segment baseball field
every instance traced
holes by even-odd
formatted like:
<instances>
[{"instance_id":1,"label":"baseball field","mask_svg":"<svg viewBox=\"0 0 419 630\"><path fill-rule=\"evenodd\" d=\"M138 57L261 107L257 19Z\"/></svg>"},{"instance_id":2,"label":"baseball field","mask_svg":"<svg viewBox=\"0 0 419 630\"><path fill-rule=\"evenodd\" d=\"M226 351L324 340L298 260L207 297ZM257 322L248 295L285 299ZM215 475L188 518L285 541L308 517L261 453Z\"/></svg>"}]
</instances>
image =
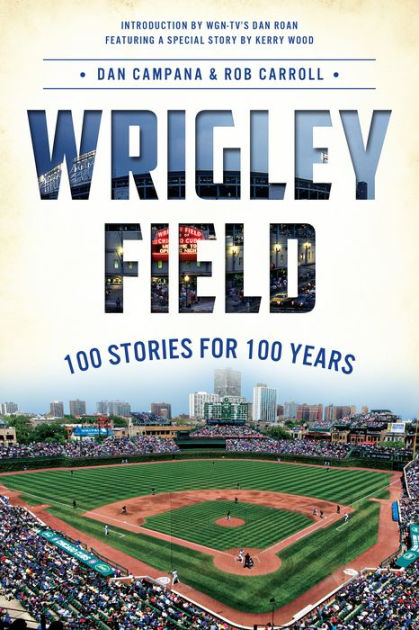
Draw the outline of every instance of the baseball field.
<instances>
[{"instance_id":1,"label":"baseball field","mask_svg":"<svg viewBox=\"0 0 419 630\"><path fill-rule=\"evenodd\" d=\"M196 460L76 469L2 475L1 483L9 489L19 491L20 498L31 505L48 504L47 511L78 530L166 574L173 569L177 570L182 583L229 607L248 613L265 613L271 611L273 599L276 609L288 604L338 569L355 559L377 543L381 507L389 498L390 473L365 470L352 470L261 461L223 460ZM244 569L236 557L240 548L248 549L255 560L254 570ZM104 523L110 528L105 536ZM345 524L344 516L347 512L349 519Z\"/></svg>"}]
</instances>

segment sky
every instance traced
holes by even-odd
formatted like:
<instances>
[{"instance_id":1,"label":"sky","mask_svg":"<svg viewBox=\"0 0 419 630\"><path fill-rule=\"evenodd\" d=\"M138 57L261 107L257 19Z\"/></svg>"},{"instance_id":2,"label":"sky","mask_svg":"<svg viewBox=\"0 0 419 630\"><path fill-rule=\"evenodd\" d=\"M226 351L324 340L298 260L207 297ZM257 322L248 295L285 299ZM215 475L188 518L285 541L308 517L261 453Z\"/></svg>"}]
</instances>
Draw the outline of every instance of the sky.
<instances>
[{"instance_id":1,"label":"sky","mask_svg":"<svg viewBox=\"0 0 419 630\"><path fill-rule=\"evenodd\" d=\"M123 378L98 377L99 372L76 376L76 383L70 387L65 383L46 383L41 389L38 383L26 386L24 391L14 384L2 390L2 401L11 400L18 403L20 410L41 413L49 412L49 402L61 399L64 403L65 413L69 413L69 400L79 399L87 401L87 413L96 413L96 403L101 400L120 400L130 402L132 411L149 411L152 402L169 402L172 406L172 417L188 411L188 394L198 391L213 392L213 369L238 368L234 363L210 362L193 368L174 370L169 360L168 365L148 367L145 374L134 367L125 371ZM365 405L372 409L389 409L404 419L417 418L419 406L415 407L412 384L395 380L384 389L381 382L353 385L349 379L346 383L336 374L324 373L303 377L298 369L294 375L290 369L271 368L260 364L242 372L242 394L252 403L254 385L261 382L277 390L277 405L289 401L311 404L355 405L358 411Z\"/></svg>"}]
</instances>

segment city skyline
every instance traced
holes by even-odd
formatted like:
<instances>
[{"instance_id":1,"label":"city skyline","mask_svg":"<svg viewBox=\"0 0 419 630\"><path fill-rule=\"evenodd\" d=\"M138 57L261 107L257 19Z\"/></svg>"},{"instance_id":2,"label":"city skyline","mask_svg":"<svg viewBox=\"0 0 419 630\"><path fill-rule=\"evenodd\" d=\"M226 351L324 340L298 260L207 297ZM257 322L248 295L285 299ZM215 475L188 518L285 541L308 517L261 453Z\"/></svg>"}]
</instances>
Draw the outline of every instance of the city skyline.
<instances>
[{"instance_id":1,"label":"city skyline","mask_svg":"<svg viewBox=\"0 0 419 630\"><path fill-rule=\"evenodd\" d=\"M160 388L156 389L149 388L147 397L131 393L121 386L120 394L107 398L99 396L83 395L81 391L75 395L73 390L68 396L61 395L54 398L64 402L64 414L68 413L70 401L80 401L86 403L86 413L93 415L98 412L97 406L100 401L111 401L126 402L130 407L132 411L150 411L152 404L159 400L166 400L171 406L171 414L173 419L183 414L189 414L189 396L194 393L201 392L213 394L213 372L209 372L205 379L197 377L196 386L187 387L180 391L178 384L174 383L172 396L167 385L164 390ZM290 403L313 405L321 404L324 411L330 404L338 407L355 406L359 414L364 406L370 409L388 409L405 420L417 419L418 415L419 403L412 409L407 408L406 404L397 404L385 397L374 396L358 398L343 395L329 396L318 394L310 388L297 390L274 384L271 380L268 386L277 391L277 404L285 406ZM36 396L5 396L10 400L17 400L18 409L17 413L21 412L39 414L48 414L52 396ZM242 395L250 404L253 399L253 389L261 379L251 380L248 374L242 373Z\"/></svg>"}]
</instances>

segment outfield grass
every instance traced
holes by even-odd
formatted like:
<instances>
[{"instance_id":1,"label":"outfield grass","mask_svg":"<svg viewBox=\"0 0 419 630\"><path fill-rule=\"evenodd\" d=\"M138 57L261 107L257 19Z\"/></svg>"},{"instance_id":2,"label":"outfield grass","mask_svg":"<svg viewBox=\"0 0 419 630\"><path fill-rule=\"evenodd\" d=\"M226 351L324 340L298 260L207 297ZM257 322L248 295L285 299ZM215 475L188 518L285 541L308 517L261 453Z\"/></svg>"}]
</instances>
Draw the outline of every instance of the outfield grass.
<instances>
[{"instance_id":1,"label":"outfield grass","mask_svg":"<svg viewBox=\"0 0 419 630\"><path fill-rule=\"evenodd\" d=\"M69 471L56 470L3 476L2 483L12 489L20 490L41 502L71 504L74 497L81 509L87 510L120 500L150 493L153 486L157 493L204 489L234 489L239 482L242 490L261 490L311 496L348 505L367 496L374 496L376 492L389 485L390 473L326 468L258 461L216 460L212 461L188 461L112 467L76 469L72 476Z\"/></svg>"},{"instance_id":2,"label":"outfield grass","mask_svg":"<svg viewBox=\"0 0 419 630\"><path fill-rule=\"evenodd\" d=\"M193 505L165 512L147 518L144 527L220 550L233 549L243 547L264 549L302 529L312 524L312 520L300 513L253 504L238 502L217 500ZM229 510L232 517L243 519L246 523L238 527L230 528L217 524L216 520L221 518L225 519Z\"/></svg>"},{"instance_id":3,"label":"outfield grass","mask_svg":"<svg viewBox=\"0 0 419 630\"><path fill-rule=\"evenodd\" d=\"M390 481L389 473L331 469L256 461L217 460L214 464L210 461L186 461L178 463L159 463L135 466L75 470L73 476L67 471L54 470L27 474L2 476L2 483L12 489L21 490L30 500L53 505L51 512L73 526L162 571L177 568L181 580L222 602L243 611L259 613L270 611L269 598L275 597L277 607L285 605L330 574L337 568L355 558L377 541L380 504L367 499L381 494ZM336 523L318 531L278 553L283 563L279 571L265 576L240 576L224 573L215 568L210 556L169 542L111 527L111 536L104 537L103 524L82 516L81 512L112 502L150 493L152 487L156 488L157 493L196 489L235 489L238 482L242 489L276 491L316 497L348 505L353 503L355 510L348 524L338 530ZM70 506L75 497L80 508L74 511ZM264 535L261 527L260 538Z\"/></svg>"}]
</instances>

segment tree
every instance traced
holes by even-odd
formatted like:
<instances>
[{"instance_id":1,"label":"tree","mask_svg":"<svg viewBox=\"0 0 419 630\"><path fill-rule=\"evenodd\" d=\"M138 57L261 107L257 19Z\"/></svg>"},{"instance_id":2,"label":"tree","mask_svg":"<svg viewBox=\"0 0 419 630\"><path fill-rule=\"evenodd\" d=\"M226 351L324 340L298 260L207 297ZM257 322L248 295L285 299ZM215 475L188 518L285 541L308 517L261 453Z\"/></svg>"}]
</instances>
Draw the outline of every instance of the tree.
<instances>
[{"instance_id":1,"label":"tree","mask_svg":"<svg viewBox=\"0 0 419 630\"><path fill-rule=\"evenodd\" d=\"M277 439L292 439L292 437L289 432L288 432L282 427L278 426L274 426L267 429L267 432L269 436Z\"/></svg>"},{"instance_id":2,"label":"tree","mask_svg":"<svg viewBox=\"0 0 419 630\"><path fill-rule=\"evenodd\" d=\"M296 426L300 426L301 424L300 422L296 422L296 421L289 419L287 420L285 420L285 426L289 427L287 428L292 428Z\"/></svg>"},{"instance_id":3,"label":"tree","mask_svg":"<svg viewBox=\"0 0 419 630\"><path fill-rule=\"evenodd\" d=\"M33 429L33 440L40 442L46 441L53 442L64 442L66 438L66 431L63 425L55 423L41 423Z\"/></svg>"},{"instance_id":4,"label":"tree","mask_svg":"<svg viewBox=\"0 0 419 630\"><path fill-rule=\"evenodd\" d=\"M114 427L126 427L127 425L127 420L124 418L116 416L112 416L111 415L110 420L113 424Z\"/></svg>"}]
</instances>

